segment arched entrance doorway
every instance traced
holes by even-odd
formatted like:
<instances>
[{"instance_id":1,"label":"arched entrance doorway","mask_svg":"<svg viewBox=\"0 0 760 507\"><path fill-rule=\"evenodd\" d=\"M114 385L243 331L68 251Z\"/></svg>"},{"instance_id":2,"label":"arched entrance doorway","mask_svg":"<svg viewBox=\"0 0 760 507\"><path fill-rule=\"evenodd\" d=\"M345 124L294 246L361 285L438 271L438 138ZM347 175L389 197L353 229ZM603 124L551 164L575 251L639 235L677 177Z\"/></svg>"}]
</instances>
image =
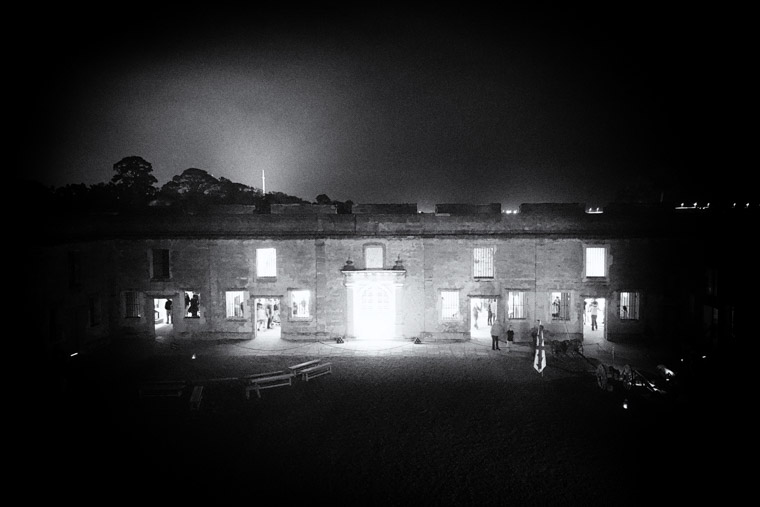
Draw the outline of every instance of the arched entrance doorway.
<instances>
[{"instance_id":1,"label":"arched entrance doorway","mask_svg":"<svg viewBox=\"0 0 760 507\"><path fill-rule=\"evenodd\" d=\"M392 339L400 336L399 325L398 305L405 275L405 269L393 269L391 270L343 270L344 278L344 284L347 288L347 306L346 335L357 339L378 340Z\"/></svg>"}]
</instances>

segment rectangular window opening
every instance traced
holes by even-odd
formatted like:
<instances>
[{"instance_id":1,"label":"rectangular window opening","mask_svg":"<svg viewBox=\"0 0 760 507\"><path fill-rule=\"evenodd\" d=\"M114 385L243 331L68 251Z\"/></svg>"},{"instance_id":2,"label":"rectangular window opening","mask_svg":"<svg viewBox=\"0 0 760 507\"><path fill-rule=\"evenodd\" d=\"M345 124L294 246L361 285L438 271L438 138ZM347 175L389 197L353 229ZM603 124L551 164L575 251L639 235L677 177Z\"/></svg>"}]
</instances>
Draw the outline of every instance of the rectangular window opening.
<instances>
[{"instance_id":1,"label":"rectangular window opening","mask_svg":"<svg viewBox=\"0 0 760 507\"><path fill-rule=\"evenodd\" d=\"M551 314L552 320L570 320L570 292L552 292L551 297Z\"/></svg>"},{"instance_id":2,"label":"rectangular window opening","mask_svg":"<svg viewBox=\"0 0 760 507\"><path fill-rule=\"evenodd\" d=\"M241 290L239 291L227 291L225 296L226 306L226 318L245 318L245 292Z\"/></svg>"},{"instance_id":3,"label":"rectangular window opening","mask_svg":"<svg viewBox=\"0 0 760 507\"><path fill-rule=\"evenodd\" d=\"M586 277L606 277L606 249L603 247L586 247Z\"/></svg>"},{"instance_id":4,"label":"rectangular window opening","mask_svg":"<svg viewBox=\"0 0 760 507\"><path fill-rule=\"evenodd\" d=\"M639 292L620 292L620 320L639 320Z\"/></svg>"},{"instance_id":5,"label":"rectangular window opening","mask_svg":"<svg viewBox=\"0 0 760 507\"><path fill-rule=\"evenodd\" d=\"M200 318L200 293L191 291L185 291L185 318Z\"/></svg>"},{"instance_id":6,"label":"rectangular window opening","mask_svg":"<svg viewBox=\"0 0 760 507\"><path fill-rule=\"evenodd\" d=\"M513 320L522 319L526 319L525 310L525 291L509 291L507 297L507 318Z\"/></svg>"},{"instance_id":7,"label":"rectangular window opening","mask_svg":"<svg viewBox=\"0 0 760 507\"><path fill-rule=\"evenodd\" d=\"M139 299L137 291L127 291L124 296L125 306L125 318L140 318L141 316Z\"/></svg>"},{"instance_id":8,"label":"rectangular window opening","mask_svg":"<svg viewBox=\"0 0 760 507\"><path fill-rule=\"evenodd\" d=\"M291 292L291 314L292 318L306 318L310 317L310 291L306 290L295 290Z\"/></svg>"},{"instance_id":9,"label":"rectangular window opening","mask_svg":"<svg viewBox=\"0 0 760 507\"><path fill-rule=\"evenodd\" d=\"M170 279L170 251L167 249L152 249L152 279Z\"/></svg>"},{"instance_id":10,"label":"rectangular window opening","mask_svg":"<svg viewBox=\"0 0 760 507\"><path fill-rule=\"evenodd\" d=\"M277 277L276 254L276 248L260 248L256 250L256 263L257 277L261 278L266 277Z\"/></svg>"},{"instance_id":11,"label":"rectangular window opening","mask_svg":"<svg viewBox=\"0 0 760 507\"><path fill-rule=\"evenodd\" d=\"M459 302L459 291L453 290L445 290L441 292L441 317L442 321L460 321Z\"/></svg>"},{"instance_id":12,"label":"rectangular window opening","mask_svg":"<svg viewBox=\"0 0 760 507\"><path fill-rule=\"evenodd\" d=\"M494 264L493 260L494 252L494 247L479 247L473 249L473 276L476 278L494 278Z\"/></svg>"}]
</instances>

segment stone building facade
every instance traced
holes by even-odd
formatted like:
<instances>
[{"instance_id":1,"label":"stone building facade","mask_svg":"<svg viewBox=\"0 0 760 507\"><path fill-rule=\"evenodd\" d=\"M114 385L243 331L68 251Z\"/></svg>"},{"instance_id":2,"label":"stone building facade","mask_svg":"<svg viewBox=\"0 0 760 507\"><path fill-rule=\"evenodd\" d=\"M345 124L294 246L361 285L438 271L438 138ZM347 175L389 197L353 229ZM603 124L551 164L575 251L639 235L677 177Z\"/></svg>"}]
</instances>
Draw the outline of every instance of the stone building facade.
<instances>
[{"instance_id":1,"label":"stone building facade","mask_svg":"<svg viewBox=\"0 0 760 507\"><path fill-rule=\"evenodd\" d=\"M735 333L737 314L743 314L743 302L726 291L720 300L706 288L730 263L703 233L713 219L658 207L610 207L602 213L589 213L577 204L526 204L515 214L501 213L497 205L470 209L464 205L442 205L437 213L417 213L415 205L355 205L353 214L337 214L322 207L312 213L307 206L264 215L238 209L184 214L160 208L133 215L67 216L51 221L47 236L29 252L38 278L32 285L40 311L31 328L45 349L76 351L99 345L118 335L146 340L156 336L156 322L170 320L173 339L258 339L257 302L273 301L279 312L280 340L469 340L487 332L487 319L475 329L476 313L484 314L491 303L497 317L514 330L516 341L528 341L538 318L554 339L580 338L586 341L703 340L685 335L694 332L704 335L706 324L715 336L706 340L730 339ZM589 331L590 306L599 304L601 330ZM173 303L169 316L162 309L166 299ZM740 267L747 261L743 256L734 260Z\"/></svg>"}]
</instances>

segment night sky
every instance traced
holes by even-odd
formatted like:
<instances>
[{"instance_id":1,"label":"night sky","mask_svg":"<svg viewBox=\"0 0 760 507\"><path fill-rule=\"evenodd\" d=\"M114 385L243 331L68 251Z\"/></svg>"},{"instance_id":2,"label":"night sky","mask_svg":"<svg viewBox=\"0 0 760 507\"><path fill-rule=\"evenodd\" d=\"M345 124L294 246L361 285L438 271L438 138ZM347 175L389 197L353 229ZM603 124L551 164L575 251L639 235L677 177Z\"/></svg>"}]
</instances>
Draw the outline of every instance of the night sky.
<instances>
[{"instance_id":1,"label":"night sky","mask_svg":"<svg viewBox=\"0 0 760 507\"><path fill-rule=\"evenodd\" d=\"M115 163L127 156L140 156L152 164L159 186L191 166L259 189L266 170L266 188L313 201L318 194L359 203L416 202L423 210L438 202L500 203L509 209L528 202L575 202L600 205L611 201L622 186L653 184L667 189L747 192L747 171L738 154L749 136L736 122L746 108L741 92L749 87L747 15L740 12L708 12L632 4L612 10L566 9L476 11L334 10L305 11L269 10L162 11L135 5L102 13L68 11L22 14L17 21L27 35L11 41L14 93L11 106L18 111L18 153L24 175L51 185L108 182Z\"/></svg>"}]
</instances>

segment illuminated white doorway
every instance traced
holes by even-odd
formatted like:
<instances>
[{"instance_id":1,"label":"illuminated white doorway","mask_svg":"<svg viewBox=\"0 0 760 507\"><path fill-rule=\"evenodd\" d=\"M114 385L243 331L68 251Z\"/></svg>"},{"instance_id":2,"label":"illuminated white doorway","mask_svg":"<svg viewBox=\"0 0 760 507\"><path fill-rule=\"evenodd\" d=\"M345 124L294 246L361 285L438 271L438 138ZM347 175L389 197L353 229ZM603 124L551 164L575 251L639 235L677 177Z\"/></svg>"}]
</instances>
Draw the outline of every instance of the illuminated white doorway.
<instances>
[{"instance_id":1,"label":"illuminated white doorway","mask_svg":"<svg viewBox=\"0 0 760 507\"><path fill-rule=\"evenodd\" d=\"M171 334L173 330L173 313L171 307L174 301L170 298L153 298L154 330L156 336L161 336Z\"/></svg>"},{"instance_id":2,"label":"illuminated white doorway","mask_svg":"<svg viewBox=\"0 0 760 507\"><path fill-rule=\"evenodd\" d=\"M391 283L380 281L362 283L354 292L354 330L357 338L376 340L393 338L395 325L395 289Z\"/></svg>"},{"instance_id":3,"label":"illuminated white doorway","mask_svg":"<svg viewBox=\"0 0 760 507\"><path fill-rule=\"evenodd\" d=\"M255 297L253 300L253 316L254 338L268 340L278 340L281 336L281 316L283 312L280 297Z\"/></svg>"},{"instance_id":4,"label":"illuminated white doorway","mask_svg":"<svg viewBox=\"0 0 760 507\"><path fill-rule=\"evenodd\" d=\"M604 329L605 325L606 303L605 298L584 298L583 325L583 338L584 342L597 343L602 343L605 338L605 334Z\"/></svg>"},{"instance_id":5,"label":"illuminated white doorway","mask_svg":"<svg viewBox=\"0 0 760 507\"><path fill-rule=\"evenodd\" d=\"M470 334L471 338L486 339L490 342L491 338L490 331L491 324L496 317L497 307L496 298L482 297L470 297ZM489 307L491 313L489 314Z\"/></svg>"}]
</instances>

